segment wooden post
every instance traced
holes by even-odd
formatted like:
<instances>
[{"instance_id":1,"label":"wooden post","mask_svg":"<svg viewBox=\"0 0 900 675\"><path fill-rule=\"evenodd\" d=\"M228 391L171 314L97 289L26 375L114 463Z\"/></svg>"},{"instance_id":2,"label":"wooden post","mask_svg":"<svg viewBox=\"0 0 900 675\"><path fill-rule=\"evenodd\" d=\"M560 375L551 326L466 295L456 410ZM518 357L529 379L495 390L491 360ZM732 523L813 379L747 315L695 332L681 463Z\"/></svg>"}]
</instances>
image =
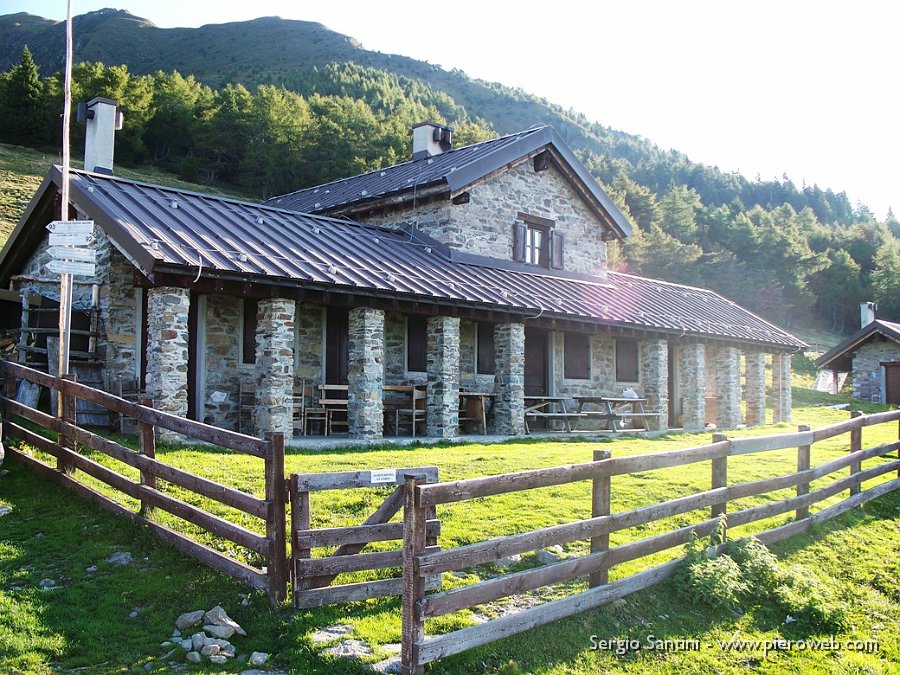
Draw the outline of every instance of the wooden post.
<instances>
[{"instance_id":1,"label":"wooden post","mask_svg":"<svg viewBox=\"0 0 900 675\"><path fill-rule=\"evenodd\" d=\"M63 421L73 425L77 424L77 417L76 413L77 399L72 395L64 392L60 392L61 408L60 413L60 417ZM69 474L73 474L75 470L74 466L65 455L62 451L57 459L57 470ZM63 433L59 433L57 443L61 447L75 452L77 447L75 440ZM70 374L65 374L59 379L62 386L62 381L75 382L75 377Z\"/></svg>"},{"instance_id":2,"label":"wooden post","mask_svg":"<svg viewBox=\"0 0 900 675\"><path fill-rule=\"evenodd\" d=\"M269 578L269 589L270 603L273 607L286 598L287 589L286 526L286 487L284 475L284 433L269 433L264 436L269 443L269 451L265 459L265 471L266 499L269 503L269 512L266 519L266 535L273 545L272 555L267 565L267 574Z\"/></svg>"},{"instance_id":3,"label":"wooden post","mask_svg":"<svg viewBox=\"0 0 900 675\"><path fill-rule=\"evenodd\" d=\"M862 449L862 431L860 427L859 429L850 430L850 453L856 452ZM861 469L861 462L857 461L850 464L850 475L859 473ZM851 486L849 492L849 496L853 496L860 493L861 487L859 483ZM851 418L856 418L863 415L862 411L851 411Z\"/></svg>"},{"instance_id":4,"label":"wooden post","mask_svg":"<svg viewBox=\"0 0 900 675\"><path fill-rule=\"evenodd\" d=\"M798 446L797 471L807 471L810 467L811 451L811 445ZM809 493L809 481L798 483L796 490L797 496L801 496ZM809 517L809 507L805 506L796 510L796 521ZM798 432L807 432L811 430L810 425L798 425Z\"/></svg>"},{"instance_id":5,"label":"wooden post","mask_svg":"<svg viewBox=\"0 0 900 675\"><path fill-rule=\"evenodd\" d=\"M426 507L416 506L416 488L426 482L425 476L406 474L404 484L403 575L401 668L400 672L404 675L420 675L424 669L419 663L419 644L424 638L424 619L420 618L418 612L419 605L425 596L425 579L417 572L416 557L424 551L426 542Z\"/></svg>"},{"instance_id":6,"label":"wooden post","mask_svg":"<svg viewBox=\"0 0 900 675\"><path fill-rule=\"evenodd\" d=\"M611 511L611 476L602 476L592 479L592 518L610 515ZM609 533L591 537L590 548L591 553L608 551L609 547ZM605 564L602 569L589 575L589 586L594 587L608 583L608 568ZM595 450L593 456L594 462L608 459L612 456L612 452L608 450Z\"/></svg>"},{"instance_id":7,"label":"wooden post","mask_svg":"<svg viewBox=\"0 0 900 675\"><path fill-rule=\"evenodd\" d=\"M139 433L140 453L145 456L151 459L155 459L155 430L153 425L149 423L141 421L139 424ZM156 490L156 476L149 470L142 470L140 474L140 480L141 484ZM145 516L149 516L154 506L142 498L141 500L140 513ZM153 399L149 397L141 397L139 400L140 405L151 408L153 407Z\"/></svg>"},{"instance_id":8,"label":"wooden post","mask_svg":"<svg viewBox=\"0 0 900 675\"><path fill-rule=\"evenodd\" d=\"M293 481L290 492L291 496L292 542L291 548L292 552L292 560L305 559L311 557L311 548L300 548L297 543L296 533L300 530L309 530L311 526L311 516L310 495L309 491L299 489L295 478ZM308 579L298 577L296 573L296 566L292 566L291 575L295 600L298 591L309 589Z\"/></svg>"},{"instance_id":9,"label":"wooden post","mask_svg":"<svg viewBox=\"0 0 900 675\"><path fill-rule=\"evenodd\" d=\"M711 460L711 485L712 489L727 487L727 456ZM722 514L726 513L727 507L727 502L722 502L711 505L711 517L715 518ZM717 433L712 435L712 442L717 443L727 441L728 437L726 435Z\"/></svg>"}]
</instances>

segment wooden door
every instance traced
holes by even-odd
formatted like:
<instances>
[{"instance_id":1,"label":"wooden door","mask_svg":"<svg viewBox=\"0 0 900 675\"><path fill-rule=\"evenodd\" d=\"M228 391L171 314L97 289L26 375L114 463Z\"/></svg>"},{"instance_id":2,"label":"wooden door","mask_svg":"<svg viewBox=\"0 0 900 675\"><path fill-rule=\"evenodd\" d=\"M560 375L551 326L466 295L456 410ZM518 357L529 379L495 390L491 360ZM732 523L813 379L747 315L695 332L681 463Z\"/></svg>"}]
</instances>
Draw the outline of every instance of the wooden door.
<instances>
[{"instance_id":1,"label":"wooden door","mask_svg":"<svg viewBox=\"0 0 900 675\"><path fill-rule=\"evenodd\" d=\"M549 332L542 329L525 329L525 342L524 387L526 396L548 396L549 351L548 344Z\"/></svg>"},{"instance_id":2,"label":"wooden door","mask_svg":"<svg viewBox=\"0 0 900 675\"><path fill-rule=\"evenodd\" d=\"M885 371L885 383L886 403L893 404L900 404L900 363L883 363Z\"/></svg>"},{"instance_id":3,"label":"wooden door","mask_svg":"<svg viewBox=\"0 0 900 675\"><path fill-rule=\"evenodd\" d=\"M325 384L348 384L348 337L349 319L347 309L328 308L326 317L325 366Z\"/></svg>"}]
</instances>

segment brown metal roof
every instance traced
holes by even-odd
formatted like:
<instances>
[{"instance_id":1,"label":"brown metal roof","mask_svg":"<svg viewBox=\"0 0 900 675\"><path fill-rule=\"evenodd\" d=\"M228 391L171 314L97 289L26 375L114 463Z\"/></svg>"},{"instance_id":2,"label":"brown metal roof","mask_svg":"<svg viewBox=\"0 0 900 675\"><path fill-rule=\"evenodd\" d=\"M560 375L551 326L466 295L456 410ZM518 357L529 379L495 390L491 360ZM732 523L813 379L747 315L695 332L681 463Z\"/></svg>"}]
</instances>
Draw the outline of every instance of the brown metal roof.
<instances>
[{"instance_id":1,"label":"brown metal roof","mask_svg":"<svg viewBox=\"0 0 900 675\"><path fill-rule=\"evenodd\" d=\"M371 226L96 174L72 172L72 202L103 229L118 248L151 280L156 272L176 272L193 276L266 282L272 284L494 310L519 314L524 318L560 318L591 324L727 340L784 350L799 350L806 346L791 335L711 291L617 273L601 277L583 278L505 262L495 266L487 259L465 262L452 260L446 247L420 233ZM13 271L7 252L19 249L30 231L32 242L43 233L43 222L22 222L0 261L0 284L5 284ZM59 181L59 169L54 167L43 189ZM34 204L46 198L39 189Z\"/></svg>"},{"instance_id":2,"label":"brown metal roof","mask_svg":"<svg viewBox=\"0 0 900 675\"><path fill-rule=\"evenodd\" d=\"M366 206L388 197L411 201L425 190L434 186L445 186L449 195L454 194L490 174L543 148L552 148L572 174L594 207L602 211L603 219L619 236L629 236L632 226L566 144L550 126L541 126L514 134L447 151L435 156L407 162L271 198L264 203L269 206L309 213L328 214L347 209L352 206Z\"/></svg>"},{"instance_id":3,"label":"brown metal roof","mask_svg":"<svg viewBox=\"0 0 900 675\"><path fill-rule=\"evenodd\" d=\"M879 334L900 344L900 324L877 319L862 328L844 341L827 352L817 359L816 364L818 368L842 368L848 371L851 369L852 352L875 335Z\"/></svg>"}]
</instances>

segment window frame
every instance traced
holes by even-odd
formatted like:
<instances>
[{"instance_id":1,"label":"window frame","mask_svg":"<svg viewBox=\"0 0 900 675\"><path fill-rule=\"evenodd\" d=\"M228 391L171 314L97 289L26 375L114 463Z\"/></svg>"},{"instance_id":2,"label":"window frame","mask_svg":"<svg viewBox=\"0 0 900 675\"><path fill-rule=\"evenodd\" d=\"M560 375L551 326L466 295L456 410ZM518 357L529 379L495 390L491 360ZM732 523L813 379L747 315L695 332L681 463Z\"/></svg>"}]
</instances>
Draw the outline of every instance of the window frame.
<instances>
[{"instance_id":1,"label":"window frame","mask_svg":"<svg viewBox=\"0 0 900 675\"><path fill-rule=\"evenodd\" d=\"M591 360L592 356L591 335L584 333L564 332L563 337L563 375L566 380L591 380ZM578 360L575 360L575 353L579 353ZM583 344L577 344L583 340Z\"/></svg>"}]
</instances>

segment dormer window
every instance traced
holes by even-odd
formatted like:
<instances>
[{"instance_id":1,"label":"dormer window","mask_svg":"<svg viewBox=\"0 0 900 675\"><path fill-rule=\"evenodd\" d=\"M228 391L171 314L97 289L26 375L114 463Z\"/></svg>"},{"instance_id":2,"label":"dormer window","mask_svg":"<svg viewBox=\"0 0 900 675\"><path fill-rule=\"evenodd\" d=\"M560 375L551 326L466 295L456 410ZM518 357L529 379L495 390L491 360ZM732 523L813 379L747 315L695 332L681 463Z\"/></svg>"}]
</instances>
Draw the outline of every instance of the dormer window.
<instances>
[{"instance_id":1,"label":"dormer window","mask_svg":"<svg viewBox=\"0 0 900 675\"><path fill-rule=\"evenodd\" d=\"M563 269L563 248L564 238L563 234L555 229L555 221L548 219L519 212L517 217L520 222L516 222L514 226L513 249L513 260L531 265L547 268Z\"/></svg>"}]
</instances>

